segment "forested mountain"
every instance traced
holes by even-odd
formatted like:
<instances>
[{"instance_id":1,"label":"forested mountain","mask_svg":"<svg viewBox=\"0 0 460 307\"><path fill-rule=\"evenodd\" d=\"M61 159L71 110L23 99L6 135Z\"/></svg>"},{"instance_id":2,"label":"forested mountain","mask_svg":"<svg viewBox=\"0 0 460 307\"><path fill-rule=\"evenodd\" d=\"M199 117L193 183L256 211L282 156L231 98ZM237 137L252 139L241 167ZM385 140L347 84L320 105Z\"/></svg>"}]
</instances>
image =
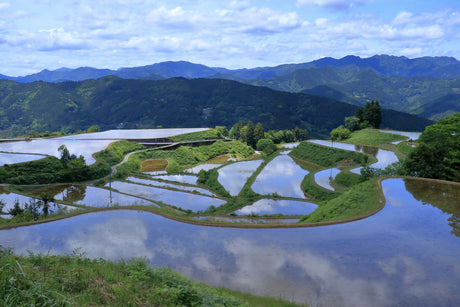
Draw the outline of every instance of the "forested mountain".
<instances>
[{"instance_id":1,"label":"forested mountain","mask_svg":"<svg viewBox=\"0 0 460 307\"><path fill-rule=\"evenodd\" d=\"M460 101L452 101L452 95L460 94L460 62L450 57L425 57L412 59L385 55L378 55L368 58L362 58L355 56L347 56L340 59L324 58L310 62L297 64L285 64L273 67L263 67L231 70L224 68L213 67L182 61L169 61L140 67L122 68L115 70L84 67L74 69L62 68L54 71L44 70L38 73L22 77L11 77L0 75L0 79L7 79L25 83L37 81L57 82L96 79L110 75L128 79L138 79L159 80L174 77L197 78L208 78L234 80L254 85L266 86L280 91L300 92L327 97L346 102L361 105L372 100L378 100L383 107L419 115L436 120L446 115L455 113L460 107ZM444 101L442 97L448 97L450 101Z\"/></svg>"},{"instance_id":2,"label":"forested mountain","mask_svg":"<svg viewBox=\"0 0 460 307\"><path fill-rule=\"evenodd\" d=\"M244 84L235 81L218 79L196 79L174 78L156 81L146 80L122 79L112 76L93 80L53 83L44 82L22 83L5 80L0 81L0 130L14 130L16 134L34 130L41 132L63 130L69 132L87 128L96 124L105 130L120 127L129 128L176 127L212 127L216 125L224 125L228 127L239 121L261 122L266 129L289 129L297 126L309 130L310 136L323 137L329 135L330 130L343 123L344 117L355 114L357 106L326 98L299 93L291 93L273 90L269 88ZM384 110L382 127L401 130L420 131L433 122L415 116L390 110Z\"/></svg>"}]
</instances>

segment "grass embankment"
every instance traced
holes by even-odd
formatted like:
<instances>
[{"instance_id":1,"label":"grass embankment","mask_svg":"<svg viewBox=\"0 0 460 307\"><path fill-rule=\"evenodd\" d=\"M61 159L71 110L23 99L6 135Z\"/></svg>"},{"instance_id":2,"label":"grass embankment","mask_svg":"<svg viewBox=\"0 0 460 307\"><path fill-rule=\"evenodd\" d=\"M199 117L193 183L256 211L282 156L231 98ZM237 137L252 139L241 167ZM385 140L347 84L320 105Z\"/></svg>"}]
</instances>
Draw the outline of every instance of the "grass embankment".
<instances>
[{"instance_id":1,"label":"grass embankment","mask_svg":"<svg viewBox=\"0 0 460 307\"><path fill-rule=\"evenodd\" d=\"M357 152L344 150L320 145L308 142L302 142L289 154L292 156L299 159L317 164L324 167L334 167L341 163L345 163L350 166L357 165L365 165L370 162L371 162L372 158L365 154Z\"/></svg>"},{"instance_id":2,"label":"grass embankment","mask_svg":"<svg viewBox=\"0 0 460 307\"><path fill-rule=\"evenodd\" d=\"M215 139L222 138L222 137L217 130L213 129L209 129L209 130L200 131L198 132L194 132L177 135L170 137L171 140L175 142L194 141L198 140L211 139Z\"/></svg>"},{"instance_id":3,"label":"grass embankment","mask_svg":"<svg viewBox=\"0 0 460 307\"><path fill-rule=\"evenodd\" d=\"M400 135L383 132L378 131L380 130L368 129L362 129L364 130L359 130L352 133L351 137L345 140L341 141L345 143L363 145L380 147L381 148L393 151L396 155L400 161L404 160L408 155L413 148L406 142L403 140L408 140L408 137ZM391 143L396 141L403 141L396 145Z\"/></svg>"},{"instance_id":4,"label":"grass embankment","mask_svg":"<svg viewBox=\"0 0 460 307\"><path fill-rule=\"evenodd\" d=\"M351 136L351 137L345 140L341 141L345 143L363 145L374 146L378 146L386 144L391 144L392 142L405 140L408 139L407 137L400 135L383 132L378 131L380 130L368 129L361 129L363 130L354 131Z\"/></svg>"},{"instance_id":5,"label":"grass embankment","mask_svg":"<svg viewBox=\"0 0 460 307\"><path fill-rule=\"evenodd\" d=\"M306 216L302 217L300 222L305 223L325 222L330 221L336 221L364 217L374 213L383 207L384 201L380 186L379 187L378 178L373 178L369 180L352 187L339 196L326 202L320 206L313 212Z\"/></svg>"},{"instance_id":6,"label":"grass embankment","mask_svg":"<svg viewBox=\"0 0 460 307\"><path fill-rule=\"evenodd\" d=\"M225 289L218 289L193 281L166 268L152 269L143 260L135 259L128 262L124 261L112 262L101 259L89 259L77 254L71 255L36 255L32 254L26 257L15 254L4 248L0 248L0 302L2 306L130 306L295 306L295 304L271 298L262 298L230 291Z\"/></svg>"}]
</instances>

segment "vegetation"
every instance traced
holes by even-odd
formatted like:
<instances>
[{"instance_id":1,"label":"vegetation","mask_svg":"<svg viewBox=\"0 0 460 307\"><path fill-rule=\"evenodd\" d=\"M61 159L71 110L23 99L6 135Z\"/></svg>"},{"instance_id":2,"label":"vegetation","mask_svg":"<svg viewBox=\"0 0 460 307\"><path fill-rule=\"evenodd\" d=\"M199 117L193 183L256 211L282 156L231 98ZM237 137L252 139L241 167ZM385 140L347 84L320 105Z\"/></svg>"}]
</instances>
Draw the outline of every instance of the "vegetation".
<instances>
[{"instance_id":1,"label":"vegetation","mask_svg":"<svg viewBox=\"0 0 460 307\"><path fill-rule=\"evenodd\" d=\"M351 151L343 150L335 148L328 147L308 142L301 142L291 153L291 155L299 159L312 162L325 167L331 167L336 166L339 162L344 161L349 164L350 160L353 164L365 165L371 160L369 156L365 154Z\"/></svg>"},{"instance_id":2,"label":"vegetation","mask_svg":"<svg viewBox=\"0 0 460 307\"><path fill-rule=\"evenodd\" d=\"M235 157L247 158L254 153L254 150L245 144L235 140L228 142L221 140L219 140L210 145L203 145L198 147L182 146L174 150L150 150L137 153L131 156L128 161L118 168L117 178L123 178L133 173L137 173L140 169L141 162L150 159L167 159L169 163L168 164L167 171L172 173L176 172L180 172L190 167L208 160L213 157L228 153Z\"/></svg>"},{"instance_id":3,"label":"vegetation","mask_svg":"<svg viewBox=\"0 0 460 307\"><path fill-rule=\"evenodd\" d=\"M450 180L460 182L460 113L448 117L440 120L435 124L426 128L419 138L417 147L410 153L404 164L407 171L413 176Z\"/></svg>"},{"instance_id":4,"label":"vegetation","mask_svg":"<svg viewBox=\"0 0 460 307\"><path fill-rule=\"evenodd\" d=\"M77 158L69 153L65 146L61 148L61 159L51 156L39 160L9 165L0 166L0 182L12 184L41 184L61 182L62 183L79 182L101 178L108 175L110 166L122 161L124 155L128 152L139 149L144 148L142 145L126 141L120 141L111 144L108 148L96 154L95 156L98 162L88 167L84 162L83 157Z\"/></svg>"},{"instance_id":5,"label":"vegetation","mask_svg":"<svg viewBox=\"0 0 460 307\"><path fill-rule=\"evenodd\" d=\"M343 141L343 142L351 144L355 144L373 146L389 145L390 143L407 139L407 137L400 135L382 132L378 130L370 129L361 129L363 130L354 131L352 135L348 139Z\"/></svg>"},{"instance_id":6,"label":"vegetation","mask_svg":"<svg viewBox=\"0 0 460 307\"><path fill-rule=\"evenodd\" d=\"M265 130L293 129L297 126L301 129L308 130L310 137L327 137L331 129L340 125L345 117L355 114L357 107L331 99L303 94L282 92L263 87L244 84L228 80L174 78L160 81L123 79L110 76L94 80L54 83L40 82L23 84L7 80L0 80L0 131L4 130L4 135L26 135L32 130L42 133L49 131L58 131L64 133L75 132L96 125L102 130L113 129L117 127L130 128L181 127L212 127L219 125L229 128L236 122L245 122L261 123ZM384 110L382 127L401 129L400 125L404 123L406 132L421 130L431 122L424 119L396 112L390 116Z\"/></svg>"},{"instance_id":7,"label":"vegetation","mask_svg":"<svg viewBox=\"0 0 460 307\"><path fill-rule=\"evenodd\" d=\"M265 302L272 306L295 306L295 304L280 300L267 298L260 298L223 289L216 289L197 282L192 281L168 268L151 268L142 259L134 259L127 261L110 262L103 259L89 259L75 252L71 255L55 255L31 254L27 256L16 255L10 250L0 247L0 302L1 306L70 306L74 305L83 306L95 305L106 306L132 306L136 305L149 306L259 306ZM233 294L238 294L239 299Z\"/></svg>"},{"instance_id":8,"label":"vegetation","mask_svg":"<svg viewBox=\"0 0 460 307\"><path fill-rule=\"evenodd\" d=\"M318 207L315 211L308 215L302 217L301 222L307 223L331 221L335 221L352 218L369 214L381 208L383 200L381 196L380 188L376 177L371 180L369 180L352 187L336 198L330 200Z\"/></svg>"},{"instance_id":9,"label":"vegetation","mask_svg":"<svg viewBox=\"0 0 460 307\"><path fill-rule=\"evenodd\" d=\"M359 120L359 127L362 128L370 127L375 128L379 128L382 122L382 115L380 105L378 101L373 101L366 103L366 104L364 108L358 108L356 112L356 116Z\"/></svg>"}]
</instances>

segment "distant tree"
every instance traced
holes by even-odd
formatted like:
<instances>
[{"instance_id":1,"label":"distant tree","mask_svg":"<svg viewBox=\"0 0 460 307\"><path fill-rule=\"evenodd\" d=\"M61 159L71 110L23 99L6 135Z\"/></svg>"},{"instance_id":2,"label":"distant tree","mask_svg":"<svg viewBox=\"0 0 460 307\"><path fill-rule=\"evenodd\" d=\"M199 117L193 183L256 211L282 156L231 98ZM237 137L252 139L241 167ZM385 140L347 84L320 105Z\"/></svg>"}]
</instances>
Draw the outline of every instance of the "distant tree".
<instances>
[{"instance_id":1,"label":"distant tree","mask_svg":"<svg viewBox=\"0 0 460 307\"><path fill-rule=\"evenodd\" d=\"M259 122L258 122L255 127L254 130L254 140L256 144L260 139L264 138L264 129L263 125Z\"/></svg>"},{"instance_id":2,"label":"distant tree","mask_svg":"<svg viewBox=\"0 0 460 307\"><path fill-rule=\"evenodd\" d=\"M343 126L344 125L340 125L340 126L332 130L330 134L333 141L337 141L346 139L350 137L351 135L351 131Z\"/></svg>"},{"instance_id":3,"label":"distant tree","mask_svg":"<svg viewBox=\"0 0 460 307\"><path fill-rule=\"evenodd\" d=\"M229 133L226 127L224 126L215 126L215 130L216 130L220 138L221 137L225 137L229 135Z\"/></svg>"},{"instance_id":4,"label":"distant tree","mask_svg":"<svg viewBox=\"0 0 460 307\"><path fill-rule=\"evenodd\" d=\"M86 132L88 133L99 132L99 128L100 129L98 125L93 125L87 129Z\"/></svg>"},{"instance_id":5,"label":"distant tree","mask_svg":"<svg viewBox=\"0 0 460 307\"><path fill-rule=\"evenodd\" d=\"M360 126L360 128L365 128L368 126L375 128L379 128L381 124L382 120L382 117L380 105L378 101L373 101L366 103L366 104L364 108L358 108L356 112L356 116L359 120Z\"/></svg>"},{"instance_id":6,"label":"distant tree","mask_svg":"<svg viewBox=\"0 0 460 307\"><path fill-rule=\"evenodd\" d=\"M255 126L253 122L249 120L246 126L246 144L254 148L256 147L256 141L254 131L255 133Z\"/></svg>"},{"instance_id":7,"label":"distant tree","mask_svg":"<svg viewBox=\"0 0 460 307\"><path fill-rule=\"evenodd\" d=\"M295 136L295 141L301 141L306 139L308 134L307 130L305 129L301 129L297 125L293 131Z\"/></svg>"},{"instance_id":8,"label":"distant tree","mask_svg":"<svg viewBox=\"0 0 460 307\"><path fill-rule=\"evenodd\" d=\"M58 149L61 155L60 159L63 165L65 166L69 165L68 164L71 160L71 156L69 151L65 145L63 143Z\"/></svg>"},{"instance_id":9,"label":"distant tree","mask_svg":"<svg viewBox=\"0 0 460 307\"><path fill-rule=\"evenodd\" d=\"M351 116L349 117L345 117L344 123L346 128L353 132L354 131L359 129L360 127L360 121L358 117L356 116Z\"/></svg>"},{"instance_id":10,"label":"distant tree","mask_svg":"<svg viewBox=\"0 0 460 307\"><path fill-rule=\"evenodd\" d=\"M276 149L276 144L275 146L274 142L270 139L263 138L258 141L257 146L256 146L258 151L261 151L268 155L269 154L273 153Z\"/></svg>"},{"instance_id":11,"label":"distant tree","mask_svg":"<svg viewBox=\"0 0 460 307\"><path fill-rule=\"evenodd\" d=\"M236 122L231 129L230 134L230 136L234 139L240 139L241 137L241 130L244 126L244 123L242 122Z\"/></svg>"}]
</instances>

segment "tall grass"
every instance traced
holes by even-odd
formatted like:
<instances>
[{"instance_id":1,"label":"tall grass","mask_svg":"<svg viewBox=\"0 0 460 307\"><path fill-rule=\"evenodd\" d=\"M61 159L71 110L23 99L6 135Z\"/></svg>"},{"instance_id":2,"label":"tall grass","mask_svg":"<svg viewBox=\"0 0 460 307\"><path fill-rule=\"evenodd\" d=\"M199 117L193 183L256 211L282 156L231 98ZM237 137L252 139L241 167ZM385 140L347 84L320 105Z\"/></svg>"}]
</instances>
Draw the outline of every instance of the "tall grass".
<instances>
[{"instance_id":1,"label":"tall grass","mask_svg":"<svg viewBox=\"0 0 460 307\"><path fill-rule=\"evenodd\" d=\"M7 306L181 306L261 306L266 303L266 306L294 306L284 301L268 298L260 298L228 291L224 289L218 289L196 282L176 273L168 268L151 268L142 259L134 259L130 261L124 261L112 262L101 259L89 259L78 253L71 255L54 255L32 254L25 256L16 255L10 250L0 247L0 306Z\"/></svg>"}]
</instances>

